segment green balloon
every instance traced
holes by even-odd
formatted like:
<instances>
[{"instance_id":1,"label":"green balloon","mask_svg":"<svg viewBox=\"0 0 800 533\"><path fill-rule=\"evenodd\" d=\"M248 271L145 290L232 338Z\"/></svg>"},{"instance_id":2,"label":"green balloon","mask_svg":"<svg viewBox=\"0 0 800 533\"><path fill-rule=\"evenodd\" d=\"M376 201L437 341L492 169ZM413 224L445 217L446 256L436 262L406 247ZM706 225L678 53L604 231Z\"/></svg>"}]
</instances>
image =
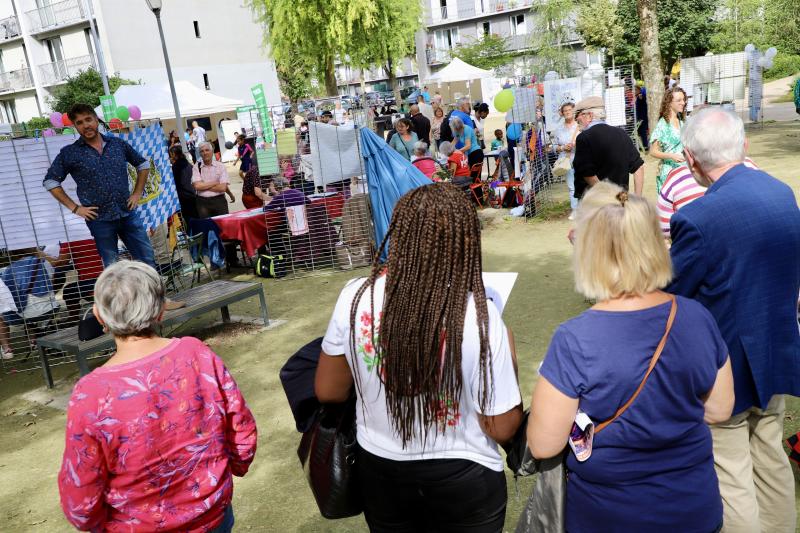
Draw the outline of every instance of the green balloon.
<instances>
[{"instance_id":1,"label":"green balloon","mask_svg":"<svg viewBox=\"0 0 800 533\"><path fill-rule=\"evenodd\" d=\"M130 117L130 113L127 107L125 106L118 106L116 110L116 117L120 119L120 120L124 122L128 121Z\"/></svg>"},{"instance_id":2,"label":"green balloon","mask_svg":"<svg viewBox=\"0 0 800 533\"><path fill-rule=\"evenodd\" d=\"M62 135L72 135L76 132L71 128L67 127L62 130Z\"/></svg>"},{"instance_id":3,"label":"green balloon","mask_svg":"<svg viewBox=\"0 0 800 533\"><path fill-rule=\"evenodd\" d=\"M506 112L511 109L514 103L514 92L510 89L504 89L498 93L495 97L494 102L494 106L498 111L502 112Z\"/></svg>"}]
</instances>

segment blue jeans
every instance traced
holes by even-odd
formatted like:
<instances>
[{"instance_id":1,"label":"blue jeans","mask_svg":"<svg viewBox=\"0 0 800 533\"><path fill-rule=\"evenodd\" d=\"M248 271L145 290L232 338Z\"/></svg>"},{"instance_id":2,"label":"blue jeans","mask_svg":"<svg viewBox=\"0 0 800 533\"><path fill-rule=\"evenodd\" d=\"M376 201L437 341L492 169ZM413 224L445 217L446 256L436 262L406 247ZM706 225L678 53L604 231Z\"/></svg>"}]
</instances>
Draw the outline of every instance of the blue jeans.
<instances>
[{"instance_id":1,"label":"blue jeans","mask_svg":"<svg viewBox=\"0 0 800 533\"><path fill-rule=\"evenodd\" d=\"M86 222L91 234L95 238L96 248L106 268L118 260L118 239L123 242L133 258L156 268L154 253L146 231L137 213L133 211L128 216L115 220L95 220Z\"/></svg>"},{"instance_id":2,"label":"blue jeans","mask_svg":"<svg viewBox=\"0 0 800 533\"><path fill-rule=\"evenodd\" d=\"M232 531L234 524L234 516L232 508L232 504L229 504L225 510L222 522L214 529L209 533L229 533Z\"/></svg>"},{"instance_id":3,"label":"blue jeans","mask_svg":"<svg viewBox=\"0 0 800 533\"><path fill-rule=\"evenodd\" d=\"M566 180L568 188L571 208L574 212L578 206L578 199L574 197L575 187L575 173L574 169L570 169L566 176Z\"/></svg>"}]
</instances>

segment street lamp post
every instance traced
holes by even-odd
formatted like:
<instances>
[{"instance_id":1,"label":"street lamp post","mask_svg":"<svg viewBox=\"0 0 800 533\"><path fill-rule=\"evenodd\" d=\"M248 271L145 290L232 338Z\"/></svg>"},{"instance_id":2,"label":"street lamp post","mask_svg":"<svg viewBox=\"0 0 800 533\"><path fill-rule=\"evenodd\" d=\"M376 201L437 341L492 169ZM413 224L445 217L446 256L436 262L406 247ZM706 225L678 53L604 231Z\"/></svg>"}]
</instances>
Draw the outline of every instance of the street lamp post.
<instances>
[{"instance_id":1,"label":"street lamp post","mask_svg":"<svg viewBox=\"0 0 800 533\"><path fill-rule=\"evenodd\" d=\"M161 16L162 0L146 0L148 6L155 15L159 32L166 68L174 109L176 120L176 127L182 150L188 154L188 150L182 128L182 120L178 101L170 62L161 21Z\"/></svg>"}]
</instances>

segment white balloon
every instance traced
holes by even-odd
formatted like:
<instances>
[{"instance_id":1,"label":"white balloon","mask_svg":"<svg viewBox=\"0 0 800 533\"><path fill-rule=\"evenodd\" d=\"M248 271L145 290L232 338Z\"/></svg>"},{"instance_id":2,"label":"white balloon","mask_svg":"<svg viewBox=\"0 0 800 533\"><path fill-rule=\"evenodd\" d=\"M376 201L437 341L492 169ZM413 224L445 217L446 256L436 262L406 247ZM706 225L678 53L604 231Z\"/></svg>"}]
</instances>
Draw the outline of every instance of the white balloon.
<instances>
[{"instance_id":1,"label":"white balloon","mask_svg":"<svg viewBox=\"0 0 800 533\"><path fill-rule=\"evenodd\" d=\"M757 65L760 67L764 67L765 63L765 59L764 57L760 57L757 62Z\"/></svg>"},{"instance_id":2,"label":"white balloon","mask_svg":"<svg viewBox=\"0 0 800 533\"><path fill-rule=\"evenodd\" d=\"M754 51L755 49L755 45L751 43L746 45L744 51L748 53L750 53Z\"/></svg>"},{"instance_id":3,"label":"white balloon","mask_svg":"<svg viewBox=\"0 0 800 533\"><path fill-rule=\"evenodd\" d=\"M548 71L545 75L544 77L544 81L547 81L558 80L560 76L557 72L553 71Z\"/></svg>"},{"instance_id":4,"label":"white balloon","mask_svg":"<svg viewBox=\"0 0 800 533\"><path fill-rule=\"evenodd\" d=\"M770 58L766 58L768 59L765 59L763 67L768 70L769 68L770 70L773 66L773 60Z\"/></svg>"},{"instance_id":5,"label":"white balloon","mask_svg":"<svg viewBox=\"0 0 800 533\"><path fill-rule=\"evenodd\" d=\"M776 56L778 51L777 50L775 47L770 47L765 53L765 54L768 58L772 58Z\"/></svg>"}]
</instances>

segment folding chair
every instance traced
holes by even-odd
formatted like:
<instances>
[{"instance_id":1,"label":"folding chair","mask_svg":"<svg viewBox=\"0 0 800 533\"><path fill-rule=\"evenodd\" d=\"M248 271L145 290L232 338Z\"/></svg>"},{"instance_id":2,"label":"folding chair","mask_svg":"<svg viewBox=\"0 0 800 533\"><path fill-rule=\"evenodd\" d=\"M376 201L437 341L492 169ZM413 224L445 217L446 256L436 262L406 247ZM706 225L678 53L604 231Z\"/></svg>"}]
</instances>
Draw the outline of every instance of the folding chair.
<instances>
[{"instance_id":1,"label":"folding chair","mask_svg":"<svg viewBox=\"0 0 800 533\"><path fill-rule=\"evenodd\" d=\"M177 291L176 279L184 290L183 276L191 274L192 278L190 288L195 285L195 276L199 285L201 273L204 269L212 282L214 278L208 266L203 259L201 253L204 234L189 235L178 231L176 247L172 250L171 265L181 265L177 268L171 268L166 272L167 286L171 286ZM191 260L191 264L183 264L184 250Z\"/></svg>"},{"instance_id":2,"label":"folding chair","mask_svg":"<svg viewBox=\"0 0 800 533\"><path fill-rule=\"evenodd\" d=\"M484 204L483 200L486 195L484 188L485 184L482 180L482 176L483 163L477 163L472 165L470 171L470 175L473 181L474 182L468 186L472 197L481 209L484 208ZM475 192L480 188L480 196Z\"/></svg>"}]
</instances>

